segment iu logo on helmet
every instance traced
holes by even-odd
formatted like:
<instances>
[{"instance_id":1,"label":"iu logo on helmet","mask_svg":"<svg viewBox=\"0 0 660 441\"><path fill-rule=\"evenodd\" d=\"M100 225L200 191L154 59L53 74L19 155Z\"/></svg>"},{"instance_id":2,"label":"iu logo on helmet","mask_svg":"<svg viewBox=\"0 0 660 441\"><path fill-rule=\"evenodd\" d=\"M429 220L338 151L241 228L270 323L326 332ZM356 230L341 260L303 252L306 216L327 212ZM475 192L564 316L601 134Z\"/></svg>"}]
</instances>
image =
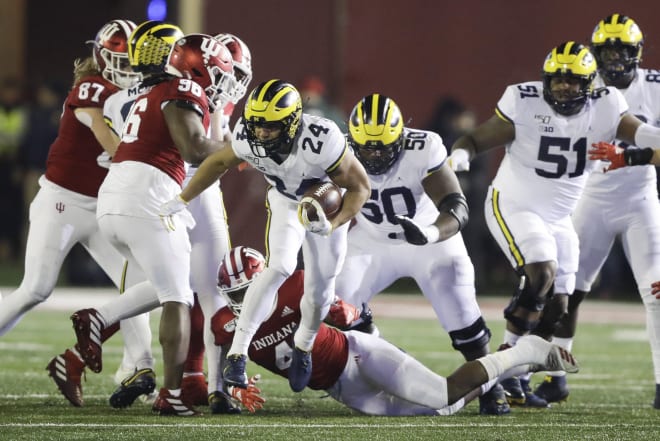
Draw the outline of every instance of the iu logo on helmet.
<instances>
[{"instance_id":1,"label":"iu logo on helmet","mask_svg":"<svg viewBox=\"0 0 660 441\"><path fill-rule=\"evenodd\" d=\"M63 212L65 208L65 204L61 202L57 202L59 203L56 203L55 207L58 212L61 213Z\"/></svg>"},{"instance_id":2,"label":"iu logo on helmet","mask_svg":"<svg viewBox=\"0 0 660 441\"><path fill-rule=\"evenodd\" d=\"M203 38L200 48L203 53L204 60L207 61L212 57L218 56L222 49L219 42L215 39Z\"/></svg>"}]
</instances>

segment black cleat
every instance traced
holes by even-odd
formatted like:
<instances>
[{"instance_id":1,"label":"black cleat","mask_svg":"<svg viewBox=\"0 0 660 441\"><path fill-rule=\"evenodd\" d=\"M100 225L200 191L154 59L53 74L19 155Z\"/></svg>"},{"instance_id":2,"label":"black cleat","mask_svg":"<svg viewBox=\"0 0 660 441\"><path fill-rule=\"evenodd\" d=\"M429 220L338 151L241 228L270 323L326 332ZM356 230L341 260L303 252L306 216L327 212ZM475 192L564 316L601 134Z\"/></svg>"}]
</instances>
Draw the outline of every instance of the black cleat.
<instances>
[{"instance_id":1,"label":"black cleat","mask_svg":"<svg viewBox=\"0 0 660 441\"><path fill-rule=\"evenodd\" d=\"M537 396L545 400L549 403L556 402L563 402L569 397L569 391L566 378L565 376L554 376L546 375L543 382L538 386L534 392Z\"/></svg>"},{"instance_id":2,"label":"black cleat","mask_svg":"<svg viewBox=\"0 0 660 441\"><path fill-rule=\"evenodd\" d=\"M518 377L512 377L500 381L501 386L503 387L506 399L509 405L514 406L524 406L526 398L519 379Z\"/></svg>"},{"instance_id":3,"label":"black cleat","mask_svg":"<svg viewBox=\"0 0 660 441\"><path fill-rule=\"evenodd\" d=\"M236 405L230 397L230 396L223 392L219 391L216 391L208 395L208 403L210 410L212 414L241 414L241 408Z\"/></svg>"},{"instance_id":4,"label":"black cleat","mask_svg":"<svg viewBox=\"0 0 660 441\"><path fill-rule=\"evenodd\" d=\"M510 412L510 408L505 395L503 387L499 384L495 384L489 391L479 397L479 404L480 414L485 415L495 415L499 416L509 414Z\"/></svg>"},{"instance_id":5,"label":"black cleat","mask_svg":"<svg viewBox=\"0 0 660 441\"><path fill-rule=\"evenodd\" d=\"M136 399L141 395L149 395L155 390L156 384L156 377L153 369L141 369L122 381L120 385L114 392L109 399L110 405L114 408L125 408L131 406Z\"/></svg>"}]
</instances>

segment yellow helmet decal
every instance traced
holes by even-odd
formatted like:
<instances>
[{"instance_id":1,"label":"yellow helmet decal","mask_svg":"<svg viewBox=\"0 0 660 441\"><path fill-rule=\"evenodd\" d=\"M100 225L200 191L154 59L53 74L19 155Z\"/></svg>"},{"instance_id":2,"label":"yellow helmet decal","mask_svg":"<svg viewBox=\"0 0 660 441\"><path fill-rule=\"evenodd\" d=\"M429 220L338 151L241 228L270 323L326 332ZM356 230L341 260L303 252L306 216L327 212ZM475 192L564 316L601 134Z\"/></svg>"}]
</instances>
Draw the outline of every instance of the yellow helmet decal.
<instances>
[{"instance_id":1,"label":"yellow helmet decal","mask_svg":"<svg viewBox=\"0 0 660 441\"><path fill-rule=\"evenodd\" d=\"M365 145L370 142L375 143L380 143L384 145L389 145L399 140L403 130L403 120L400 110L394 101L389 98L379 94L373 94L366 97L357 104L351 115L349 123L349 129L353 141L361 145Z\"/></svg>"},{"instance_id":2,"label":"yellow helmet decal","mask_svg":"<svg viewBox=\"0 0 660 441\"><path fill-rule=\"evenodd\" d=\"M172 24L155 21L148 21L139 25L132 33L129 39L128 54L130 64L134 67L153 67L160 66L164 64L174 43L185 35L178 26Z\"/></svg>"},{"instance_id":3,"label":"yellow helmet decal","mask_svg":"<svg viewBox=\"0 0 660 441\"><path fill-rule=\"evenodd\" d=\"M571 74L587 78L595 74L597 68L595 59L587 47L573 41L569 41L560 45L553 49L546 59L543 68L544 73L549 74Z\"/></svg>"},{"instance_id":4,"label":"yellow helmet decal","mask_svg":"<svg viewBox=\"0 0 660 441\"><path fill-rule=\"evenodd\" d=\"M612 14L598 23L593 32L591 41L593 45L598 45L610 42L619 41L624 44L635 45L639 44L643 42L643 35L639 27L634 20L624 15L618 14Z\"/></svg>"}]
</instances>

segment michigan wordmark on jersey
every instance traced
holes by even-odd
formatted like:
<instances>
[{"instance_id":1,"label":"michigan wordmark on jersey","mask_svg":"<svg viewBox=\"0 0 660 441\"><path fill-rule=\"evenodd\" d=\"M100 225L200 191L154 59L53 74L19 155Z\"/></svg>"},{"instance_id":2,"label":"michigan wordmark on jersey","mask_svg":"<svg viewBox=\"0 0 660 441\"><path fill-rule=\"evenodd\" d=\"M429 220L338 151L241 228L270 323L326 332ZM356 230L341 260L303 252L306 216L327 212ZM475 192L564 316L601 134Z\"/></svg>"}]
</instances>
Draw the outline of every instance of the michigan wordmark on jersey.
<instances>
[{"instance_id":1,"label":"michigan wordmark on jersey","mask_svg":"<svg viewBox=\"0 0 660 441\"><path fill-rule=\"evenodd\" d=\"M622 114L628 110L628 106L621 92L612 87L596 89L586 106L578 114L566 117L555 113L543 98L542 82L529 82L508 86L497 105L496 114L515 125L515 140L506 146L506 152L492 185L499 192L501 198L513 200L551 222L565 217L573 211L584 188L589 174L597 168L605 166L599 161L592 161L587 158L587 152L592 143L603 141L611 142L614 138Z\"/></svg>"},{"instance_id":2,"label":"michigan wordmark on jersey","mask_svg":"<svg viewBox=\"0 0 660 441\"><path fill-rule=\"evenodd\" d=\"M321 180L328 180L327 175L339 165L347 151L347 145L344 137L340 130L334 122L328 119L303 113L300 132L294 140L292 149L284 161L280 164L270 158L256 157L252 152L247 139L246 129L243 118L234 127L232 138L232 147L236 155L264 174L265 179L283 195L293 200L299 200L310 185Z\"/></svg>"}]
</instances>

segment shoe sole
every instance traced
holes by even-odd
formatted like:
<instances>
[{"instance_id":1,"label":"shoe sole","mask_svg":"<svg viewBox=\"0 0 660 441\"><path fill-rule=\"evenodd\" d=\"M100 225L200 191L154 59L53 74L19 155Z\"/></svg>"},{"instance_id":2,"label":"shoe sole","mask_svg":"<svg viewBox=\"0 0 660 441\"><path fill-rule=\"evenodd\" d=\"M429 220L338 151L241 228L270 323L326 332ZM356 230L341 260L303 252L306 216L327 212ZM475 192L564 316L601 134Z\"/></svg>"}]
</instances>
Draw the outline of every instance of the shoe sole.
<instances>
[{"instance_id":1,"label":"shoe sole","mask_svg":"<svg viewBox=\"0 0 660 441\"><path fill-rule=\"evenodd\" d=\"M551 371L564 371L568 373L577 373L579 370L579 366L577 361L569 351L554 344L546 358L544 365L546 370Z\"/></svg>"},{"instance_id":2,"label":"shoe sole","mask_svg":"<svg viewBox=\"0 0 660 441\"><path fill-rule=\"evenodd\" d=\"M89 326L75 313L71 318L80 350L80 354L86 365L94 372L99 374L102 370L102 356L97 354L101 354L102 349L100 345L92 341L92 327L90 322ZM92 349L95 345L98 349ZM90 320L92 320L91 313L90 315Z\"/></svg>"}]
</instances>

